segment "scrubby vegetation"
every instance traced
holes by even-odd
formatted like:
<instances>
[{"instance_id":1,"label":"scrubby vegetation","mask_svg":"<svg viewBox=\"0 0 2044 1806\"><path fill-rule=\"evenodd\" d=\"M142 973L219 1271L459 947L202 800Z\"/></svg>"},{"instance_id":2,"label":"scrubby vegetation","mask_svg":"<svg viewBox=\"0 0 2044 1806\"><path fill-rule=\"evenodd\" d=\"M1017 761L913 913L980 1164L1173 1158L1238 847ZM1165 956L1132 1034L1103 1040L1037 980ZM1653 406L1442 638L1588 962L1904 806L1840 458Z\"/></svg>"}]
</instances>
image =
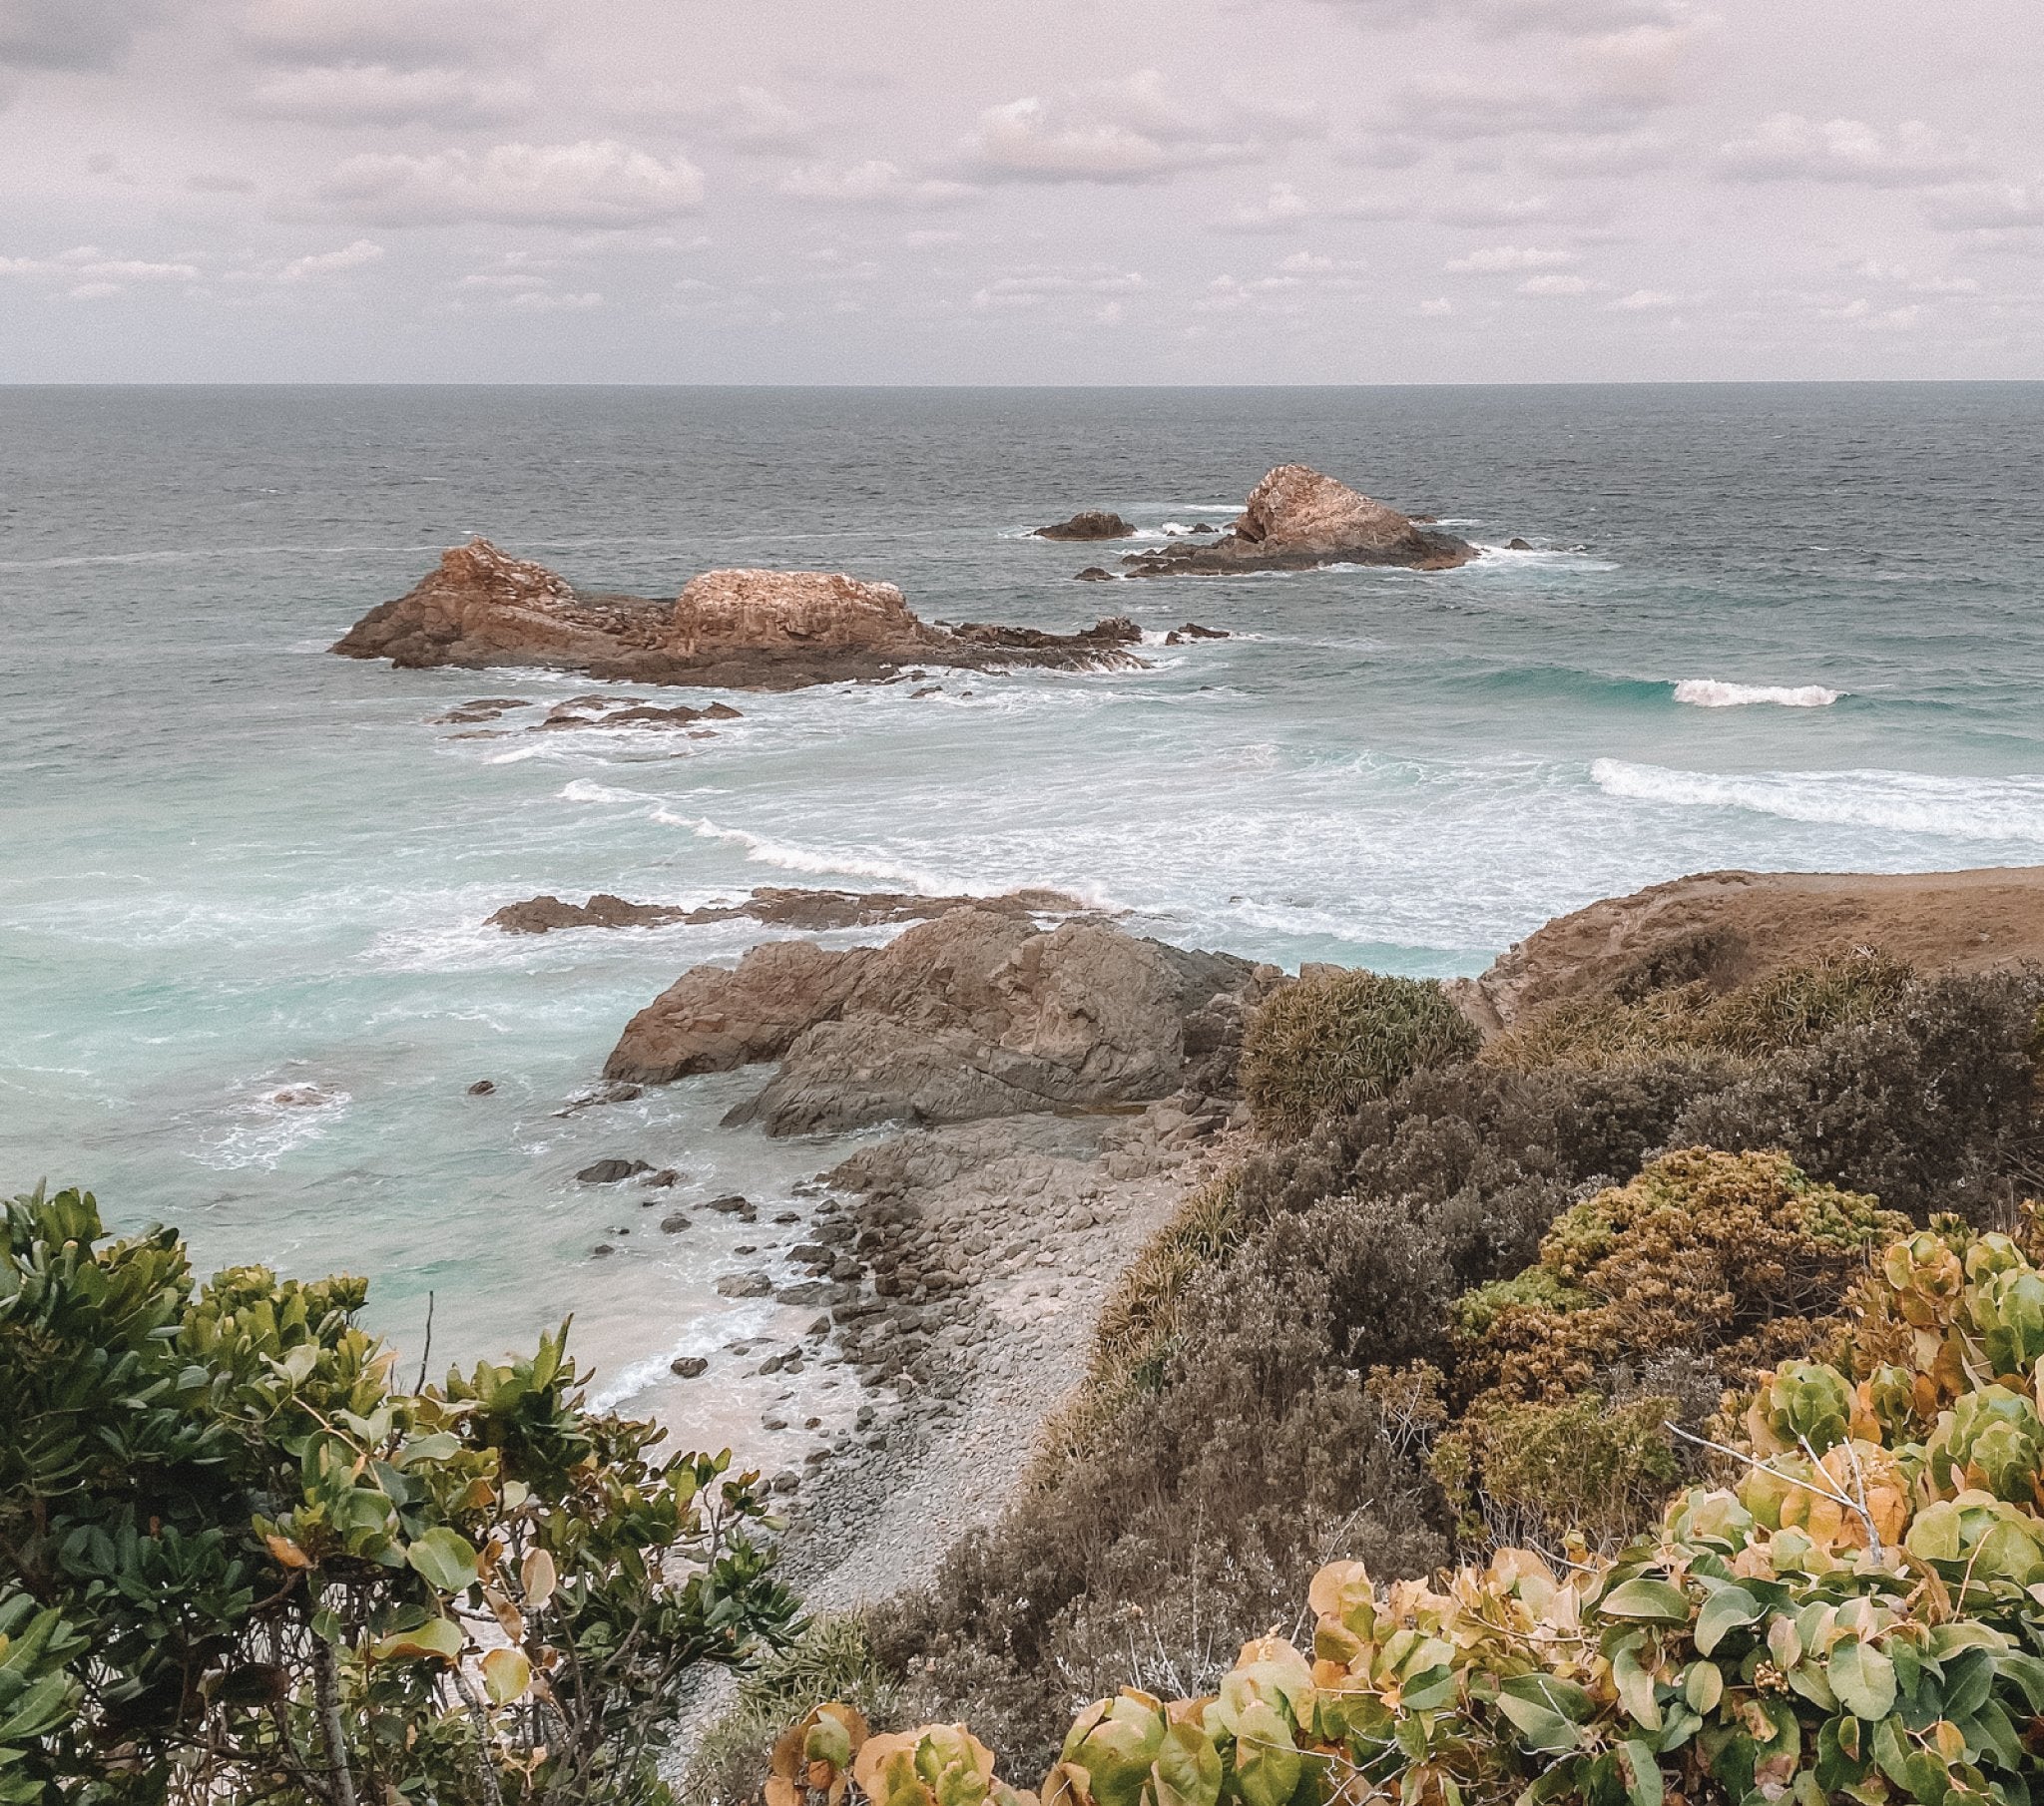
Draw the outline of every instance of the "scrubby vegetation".
<instances>
[{"instance_id":1,"label":"scrubby vegetation","mask_svg":"<svg viewBox=\"0 0 2044 1806\"><path fill-rule=\"evenodd\" d=\"M1346 1111L1366 1100L1380 1098L1416 1068L1442 1065L1475 1054L1481 1037L1436 983L1355 970L1307 977L1277 994L1255 1018L1245 1039L1241 1072L1244 1094L1266 1132L1296 1134L1331 1111Z\"/></svg>"},{"instance_id":2,"label":"scrubby vegetation","mask_svg":"<svg viewBox=\"0 0 2044 1806\"><path fill-rule=\"evenodd\" d=\"M1443 1578L1378 1584L1360 1561L1328 1564L1309 1586L1310 1656L1277 1633L1253 1638L1206 1696L1171 1701L1127 1687L1083 1709L1068 1729L1041 1791L1045 1806L1341 1806L1396 1795L1410 1806L1503 1806L1507 1801L1659 1806L1669 1800L1917 1802L1919 1806L2016 1806L2030 1799L2044 1708L2044 1423L2032 1394L2044 1367L2044 1276L2018 1241L1950 1220L1891 1244L1850 1300L1852 1319L1824 1361L1784 1361L1753 1396L1732 1487L1691 1487L1673 1498L1654 1533L1613 1556L1506 1549ZM784 1742L771 1806L847 1794L885 1806L1024 1806L1035 1800L996 1781L990 1752L960 1728L936 1725L880 1738L825 1707Z\"/></svg>"},{"instance_id":3,"label":"scrubby vegetation","mask_svg":"<svg viewBox=\"0 0 2044 1806\"><path fill-rule=\"evenodd\" d=\"M732 1663L790 1630L794 1607L748 1529L765 1515L755 1476L730 1476L727 1456L659 1455L655 1427L585 1410L563 1334L544 1338L534 1356L405 1390L394 1382L395 1356L355 1324L367 1292L359 1279L279 1280L263 1268L234 1268L199 1286L173 1229L109 1238L91 1195L70 1191L8 1201L0 1250L0 1801L9 1806L160 1806L164 1801L321 1806L604 1802L643 1806L666 1797L657 1773L681 1676L699 1662Z\"/></svg>"},{"instance_id":4,"label":"scrubby vegetation","mask_svg":"<svg viewBox=\"0 0 2044 1806\"><path fill-rule=\"evenodd\" d=\"M1336 1559L1362 1559L1376 1576L1414 1578L1509 1543L1614 1550L1655 1517L1671 1488L1704 1476L1710 1456L1666 1427L1710 1437L1727 1393L1785 1354L1810 1352L1829 1334L1870 1246L1941 1211L1978 1226L2013 1223L2018 1197L2044 1188L2034 1038L2044 980L2016 977L1922 981L1863 958L1777 978L1714 1003L1714 1042L1622 1061L1538 1065L1464 1058L1461 1046L1293 1131L1272 1130L1226 1182L1196 1196L1132 1273L1104 1328L1087 1388L1004 1521L961 1542L934 1583L875 1614L873 1649L904 1680L903 1714L967 1722L1014 1774L1039 1773L1060 1748L1073 1703L1131 1683L1165 1697L1214 1689L1243 1642L1293 1618L1313 1573ZM1623 1015L1654 995L1637 989L1605 1000Z\"/></svg>"}]
</instances>

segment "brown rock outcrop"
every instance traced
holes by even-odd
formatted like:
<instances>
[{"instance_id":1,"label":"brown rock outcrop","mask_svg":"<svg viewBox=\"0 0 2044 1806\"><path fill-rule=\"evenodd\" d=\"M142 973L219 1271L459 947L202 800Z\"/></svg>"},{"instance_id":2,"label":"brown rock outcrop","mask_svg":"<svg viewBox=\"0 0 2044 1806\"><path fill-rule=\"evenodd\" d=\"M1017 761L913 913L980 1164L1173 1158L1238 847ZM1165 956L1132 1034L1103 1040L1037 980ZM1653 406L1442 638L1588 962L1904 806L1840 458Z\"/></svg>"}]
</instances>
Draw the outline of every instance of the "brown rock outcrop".
<instances>
[{"instance_id":1,"label":"brown rock outcrop","mask_svg":"<svg viewBox=\"0 0 2044 1806\"><path fill-rule=\"evenodd\" d=\"M1115 623L1067 636L985 627L956 633L920 622L894 585L862 583L837 573L717 570L692 580L673 604L640 597L582 594L544 566L509 557L483 539L444 554L437 569L404 597L370 610L331 650L353 658L389 658L401 668L517 666L572 670L623 681L772 689L851 679L884 679L915 664L990 670L1017 668L1096 670L1140 665Z\"/></svg>"},{"instance_id":2,"label":"brown rock outcrop","mask_svg":"<svg viewBox=\"0 0 2044 1806\"><path fill-rule=\"evenodd\" d=\"M1117 513L1091 510L1079 512L1066 521L1036 529L1033 536L1055 541L1103 541L1129 538L1136 532L1134 526Z\"/></svg>"},{"instance_id":3,"label":"brown rock outcrop","mask_svg":"<svg viewBox=\"0 0 2044 1806\"><path fill-rule=\"evenodd\" d=\"M1711 872L1678 879L1558 917L1506 952L1480 977L1452 987L1464 1012L1488 1032L1513 1027L1544 1006L1566 999L1701 980L1725 990L1780 969L1854 947L1873 947L1931 973L1973 973L2044 961L2044 866L1904 874Z\"/></svg>"},{"instance_id":4,"label":"brown rock outcrop","mask_svg":"<svg viewBox=\"0 0 2044 1806\"><path fill-rule=\"evenodd\" d=\"M1339 563L1445 571L1477 558L1477 549L1450 535L1421 528L1412 519L1304 465L1290 464L1275 468L1258 484L1228 533L1210 544L1176 544L1124 558L1130 575L1220 574L1306 569Z\"/></svg>"},{"instance_id":5,"label":"brown rock outcrop","mask_svg":"<svg viewBox=\"0 0 2044 1806\"><path fill-rule=\"evenodd\" d=\"M942 1123L1161 1098L1183 1089L1214 1093L1230 1087L1244 1016L1280 976L1230 956L1186 952L1089 919L1045 931L1012 914L968 906L912 928L886 947L827 952L801 941L753 948L735 969L696 967L631 1021L605 1068L610 1079L654 1083L779 1057L780 1070L760 1097L727 1120L761 1123L770 1134L837 1131L889 1121Z\"/></svg>"},{"instance_id":6,"label":"brown rock outcrop","mask_svg":"<svg viewBox=\"0 0 2044 1806\"><path fill-rule=\"evenodd\" d=\"M634 903L607 893L593 894L585 905L576 905L546 894L499 908L484 923L511 933L534 934L579 927L615 928L671 924L704 925L746 918L772 926L820 931L928 920L960 908L976 908L1025 919L1040 915L1075 915L1087 907L1078 899L1052 890L1029 888L992 898L936 897L899 893L862 893L801 887L760 887L744 902L685 909L679 906Z\"/></svg>"}]
</instances>

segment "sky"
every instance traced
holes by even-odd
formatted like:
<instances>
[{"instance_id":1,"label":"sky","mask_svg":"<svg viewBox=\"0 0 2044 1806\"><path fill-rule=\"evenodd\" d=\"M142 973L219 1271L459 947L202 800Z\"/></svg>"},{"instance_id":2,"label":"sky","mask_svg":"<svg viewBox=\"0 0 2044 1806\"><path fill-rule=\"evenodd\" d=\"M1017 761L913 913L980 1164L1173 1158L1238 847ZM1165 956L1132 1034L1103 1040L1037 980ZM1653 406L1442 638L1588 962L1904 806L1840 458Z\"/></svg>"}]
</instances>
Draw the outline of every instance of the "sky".
<instances>
[{"instance_id":1,"label":"sky","mask_svg":"<svg viewBox=\"0 0 2044 1806\"><path fill-rule=\"evenodd\" d=\"M2044 6L2037 0L0 0L0 381L478 381L828 383L1303 383L2044 378Z\"/></svg>"}]
</instances>

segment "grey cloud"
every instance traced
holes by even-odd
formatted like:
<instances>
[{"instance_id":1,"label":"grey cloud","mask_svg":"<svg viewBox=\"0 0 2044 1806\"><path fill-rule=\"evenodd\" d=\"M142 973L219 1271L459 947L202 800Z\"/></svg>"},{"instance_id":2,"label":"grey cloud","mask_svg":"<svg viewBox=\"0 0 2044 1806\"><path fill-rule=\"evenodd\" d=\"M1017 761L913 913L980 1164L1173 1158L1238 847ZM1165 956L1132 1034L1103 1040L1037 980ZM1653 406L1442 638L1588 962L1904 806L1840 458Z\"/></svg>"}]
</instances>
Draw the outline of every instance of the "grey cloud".
<instances>
[{"instance_id":1,"label":"grey cloud","mask_svg":"<svg viewBox=\"0 0 2044 1806\"><path fill-rule=\"evenodd\" d=\"M985 110L965 148L974 167L992 180L1055 183L1141 184L1193 170L1262 161L1279 144L1318 134L1322 128L1313 111L1253 104L1203 93L1182 94L1157 70L1144 70L1122 80L1091 83L1052 100L1028 97Z\"/></svg>"},{"instance_id":2,"label":"grey cloud","mask_svg":"<svg viewBox=\"0 0 2044 1806\"><path fill-rule=\"evenodd\" d=\"M1680 149L1672 139L1650 130L1619 133L1554 133L1533 135L1517 152L1530 168L1557 177L1612 177L1637 175L1670 166Z\"/></svg>"},{"instance_id":3,"label":"grey cloud","mask_svg":"<svg viewBox=\"0 0 2044 1806\"><path fill-rule=\"evenodd\" d=\"M257 184L251 178L231 174L200 172L187 177L184 185L188 191L204 194L250 194L256 190Z\"/></svg>"},{"instance_id":4,"label":"grey cloud","mask_svg":"<svg viewBox=\"0 0 2044 1806\"><path fill-rule=\"evenodd\" d=\"M137 33L158 18L161 8L154 0L0 0L0 63L49 70L109 70L120 63Z\"/></svg>"},{"instance_id":5,"label":"grey cloud","mask_svg":"<svg viewBox=\"0 0 2044 1806\"><path fill-rule=\"evenodd\" d=\"M421 122L452 126L504 123L531 113L534 91L523 81L481 78L459 69L427 66L399 69L385 63L306 67L283 72L259 84L245 105L258 116L343 127L389 126Z\"/></svg>"},{"instance_id":6,"label":"grey cloud","mask_svg":"<svg viewBox=\"0 0 2044 1806\"><path fill-rule=\"evenodd\" d=\"M1720 173L1730 179L1748 182L1805 181L1885 188L1937 187L1983 172L1979 152L1920 121L1907 121L1887 131L1856 119L1814 120L1795 113L1780 113L1767 120L1750 135L1721 146L1715 162Z\"/></svg>"},{"instance_id":7,"label":"grey cloud","mask_svg":"<svg viewBox=\"0 0 2044 1806\"><path fill-rule=\"evenodd\" d=\"M314 192L313 205L322 212L373 226L398 226L484 223L514 226L616 228L659 223L697 210L705 197L703 172L685 158L662 159L611 140L549 145L504 144L479 153L454 149L426 155L370 154L348 159Z\"/></svg>"},{"instance_id":8,"label":"grey cloud","mask_svg":"<svg viewBox=\"0 0 2044 1806\"><path fill-rule=\"evenodd\" d=\"M1951 187L1924 198L1924 215L1932 225L1948 229L1976 231L2044 226L2044 184L1982 183Z\"/></svg>"},{"instance_id":9,"label":"grey cloud","mask_svg":"<svg viewBox=\"0 0 2044 1806\"><path fill-rule=\"evenodd\" d=\"M240 22L244 45L258 56L289 64L385 65L405 69L499 61L527 50L542 34L541 16L530 0L250 0Z\"/></svg>"}]
</instances>

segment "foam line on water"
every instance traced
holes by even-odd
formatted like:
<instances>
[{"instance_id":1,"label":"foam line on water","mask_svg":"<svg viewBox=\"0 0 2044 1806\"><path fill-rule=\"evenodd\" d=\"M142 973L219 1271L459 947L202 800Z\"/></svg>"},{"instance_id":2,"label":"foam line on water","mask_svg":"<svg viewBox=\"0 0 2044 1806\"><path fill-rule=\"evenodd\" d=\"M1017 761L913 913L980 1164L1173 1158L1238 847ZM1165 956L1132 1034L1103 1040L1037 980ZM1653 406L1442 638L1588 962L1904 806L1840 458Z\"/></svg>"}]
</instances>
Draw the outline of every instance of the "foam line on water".
<instances>
[{"instance_id":1,"label":"foam line on water","mask_svg":"<svg viewBox=\"0 0 2044 1806\"><path fill-rule=\"evenodd\" d=\"M1735 808L1799 822L1862 827L1990 841L2044 841L2044 777L1963 779L1873 768L1824 771L1726 774L1679 769L1606 758L1591 764L1591 779L1610 797L1684 807Z\"/></svg>"},{"instance_id":2,"label":"foam line on water","mask_svg":"<svg viewBox=\"0 0 2044 1806\"><path fill-rule=\"evenodd\" d=\"M1711 679L1684 679L1674 685L1674 698L1677 702L1704 707L1728 707L1761 704L1771 704L1788 707L1823 707L1835 703L1843 692L1815 684L1795 685L1757 685Z\"/></svg>"}]
</instances>

